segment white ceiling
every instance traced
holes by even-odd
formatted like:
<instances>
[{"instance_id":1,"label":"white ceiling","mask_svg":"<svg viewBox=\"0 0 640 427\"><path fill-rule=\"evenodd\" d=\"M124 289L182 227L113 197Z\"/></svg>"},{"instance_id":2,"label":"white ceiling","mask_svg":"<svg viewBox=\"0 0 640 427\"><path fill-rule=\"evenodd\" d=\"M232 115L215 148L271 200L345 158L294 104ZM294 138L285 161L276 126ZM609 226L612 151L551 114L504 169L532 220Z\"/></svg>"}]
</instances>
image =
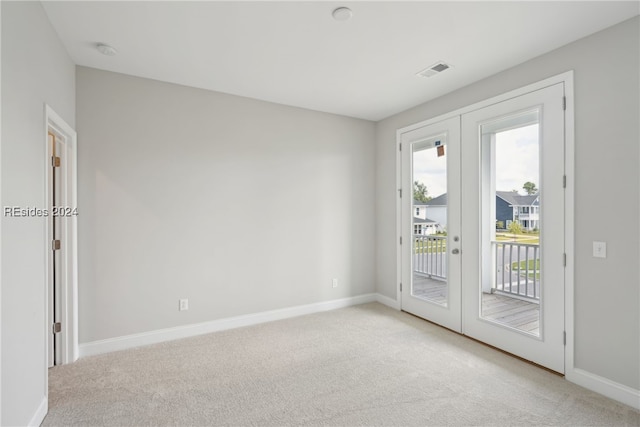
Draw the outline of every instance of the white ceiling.
<instances>
[{"instance_id":1,"label":"white ceiling","mask_svg":"<svg viewBox=\"0 0 640 427\"><path fill-rule=\"evenodd\" d=\"M442 2L424 1L402 2L344 2L326 1L304 2L237 1L217 2L129 2L62 2L44 1L44 8L73 60L80 65L306 108L372 120L379 120L469 84L639 14L639 1L615 2ZM414 74L441 60L451 64L453 68L430 78L419 78ZM330 14L337 6L349 6L354 12L349 22L336 22ZM119 51L118 56L106 57L94 49L97 42L109 43Z\"/></svg>"}]
</instances>

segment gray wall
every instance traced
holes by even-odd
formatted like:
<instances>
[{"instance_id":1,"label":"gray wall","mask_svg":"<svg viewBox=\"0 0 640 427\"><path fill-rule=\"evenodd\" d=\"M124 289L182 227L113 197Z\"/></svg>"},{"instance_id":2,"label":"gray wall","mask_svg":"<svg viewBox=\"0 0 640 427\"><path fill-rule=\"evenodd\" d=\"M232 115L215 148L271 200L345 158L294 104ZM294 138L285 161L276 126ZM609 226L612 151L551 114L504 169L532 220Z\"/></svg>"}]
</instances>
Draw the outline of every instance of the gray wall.
<instances>
[{"instance_id":1,"label":"gray wall","mask_svg":"<svg viewBox=\"0 0 640 427\"><path fill-rule=\"evenodd\" d=\"M468 105L569 70L575 70L575 126L576 142L575 213L575 367L640 390L640 278L638 262L639 211L638 168L640 134L639 129L639 18L632 19L425 104L416 107L377 123L376 168L376 262L377 292L395 299L396 295L396 129L449 112ZM592 259L592 241L607 241L607 259ZM610 218L610 213L616 211L616 218Z\"/></svg>"},{"instance_id":2,"label":"gray wall","mask_svg":"<svg viewBox=\"0 0 640 427\"><path fill-rule=\"evenodd\" d=\"M39 2L2 2L2 189L1 206L44 207L44 177L46 150L44 131L44 103L48 104L72 127L75 117L75 67L51 26ZM45 340L45 223L43 218L9 218L2 215L2 282L1 339L2 417L0 425L26 425L44 400L46 379Z\"/></svg>"},{"instance_id":3,"label":"gray wall","mask_svg":"<svg viewBox=\"0 0 640 427\"><path fill-rule=\"evenodd\" d=\"M79 181L79 332L81 344L103 339L374 292L374 183L375 126L372 122L316 112L87 68L77 67L77 114ZM178 299L189 298L190 310L178 312ZM331 278L339 279L339 287L332 289Z\"/></svg>"}]
</instances>

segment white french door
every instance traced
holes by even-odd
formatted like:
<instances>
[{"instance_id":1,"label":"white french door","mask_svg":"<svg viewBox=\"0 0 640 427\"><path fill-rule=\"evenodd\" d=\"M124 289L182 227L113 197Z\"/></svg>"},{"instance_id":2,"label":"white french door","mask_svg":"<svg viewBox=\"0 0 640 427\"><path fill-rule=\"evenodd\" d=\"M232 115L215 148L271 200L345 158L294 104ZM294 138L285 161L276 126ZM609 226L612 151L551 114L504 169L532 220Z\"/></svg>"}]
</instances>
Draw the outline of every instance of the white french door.
<instances>
[{"instance_id":1,"label":"white french door","mask_svg":"<svg viewBox=\"0 0 640 427\"><path fill-rule=\"evenodd\" d=\"M404 188L410 189L402 199L402 223L407 225L402 228L402 266L402 309L461 333L461 301L460 226L461 210L460 187L460 117L456 116L406 133L402 137L402 180ZM413 191L419 192L421 188L427 188L422 201L414 199Z\"/></svg>"},{"instance_id":2,"label":"white french door","mask_svg":"<svg viewBox=\"0 0 640 427\"><path fill-rule=\"evenodd\" d=\"M401 201L402 241L402 280L401 305L404 310L559 372L564 373L564 170L565 161L564 140L563 82L460 114L454 117L401 133L402 187L415 189Z\"/></svg>"},{"instance_id":3,"label":"white french door","mask_svg":"<svg viewBox=\"0 0 640 427\"><path fill-rule=\"evenodd\" d=\"M563 83L555 85L462 115L462 138L465 144L462 156L462 193L465 211L474 214L463 216L462 225L464 262L463 273L463 317L465 334L559 372L564 373L564 147ZM532 181L539 189L530 195L513 193L508 185L513 176L520 177L520 181L511 183L513 188L523 190L524 183ZM506 204L511 204L511 223L497 212ZM506 232L500 233L496 224L501 218ZM500 305L508 309L501 311Z\"/></svg>"}]
</instances>

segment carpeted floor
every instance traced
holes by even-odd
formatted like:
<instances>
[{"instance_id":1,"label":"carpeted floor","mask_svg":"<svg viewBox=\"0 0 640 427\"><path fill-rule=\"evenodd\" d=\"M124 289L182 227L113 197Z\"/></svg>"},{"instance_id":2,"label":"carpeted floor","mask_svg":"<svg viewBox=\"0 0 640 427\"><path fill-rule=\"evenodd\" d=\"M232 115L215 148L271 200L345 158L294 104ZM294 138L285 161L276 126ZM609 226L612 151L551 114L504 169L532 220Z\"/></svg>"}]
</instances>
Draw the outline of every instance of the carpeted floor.
<instances>
[{"instance_id":1,"label":"carpeted floor","mask_svg":"<svg viewBox=\"0 0 640 427\"><path fill-rule=\"evenodd\" d=\"M192 425L273 426L296 425L387 425L391 426L432 425L561 425L566 426L609 425L640 425L640 412L570 383L561 377L412 316L373 303L109 354L84 358L73 364L50 369L49 411L43 426L92 426L107 425L130 426Z\"/></svg>"}]
</instances>

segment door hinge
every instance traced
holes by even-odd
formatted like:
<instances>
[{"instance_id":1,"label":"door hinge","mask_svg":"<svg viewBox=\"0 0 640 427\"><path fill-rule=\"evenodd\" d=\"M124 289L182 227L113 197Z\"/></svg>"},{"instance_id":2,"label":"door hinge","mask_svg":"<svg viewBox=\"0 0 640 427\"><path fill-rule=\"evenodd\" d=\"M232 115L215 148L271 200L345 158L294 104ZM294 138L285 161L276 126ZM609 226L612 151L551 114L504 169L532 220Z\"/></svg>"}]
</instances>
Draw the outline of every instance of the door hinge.
<instances>
[{"instance_id":1,"label":"door hinge","mask_svg":"<svg viewBox=\"0 0 640 427\"><path fill-rule=\"evenodd\" d=\"M399 151L402 151L402 143L400 143L399 146Z\"/></svg>"},{"instance_id":2,"label":"door hinge","mask_svg":"<svg viewBox=\"0 0 640 427\"><path fill-rule=\"evenodd\" d=\"M566 268L567 262L567 256L565 252L563 255L563 264Z\"/></svg>"},{"instance_id":3,"label":"door hinge","mask_svg":"<svg viewBox=\"0 0 640 427\"><path fill-rule=\"evenodd\" d=\"M60 157L54 156L52 158L52 165L55 169L55 167L60 167L61 163L61 161Z\"/></svg>"},{"instance_id":4,"label":"door hinge","mask_svg":"<svg viewBox=\"0 0 640 427\"><path fill-rule=\"evenodd\" d=\"M400 292L402 292L402 283L400 283Z\"/></svg>"},{"instance_id":5,"label":"door hinge","mask_svg":"<svg viewBox=\"0 0 640 427\"><path fill-rule=\"evenodd\" d=\"M567 176L565 175L563 175L563 188L566 188L567 182Z\"/></svg>"},{"instance_id":6,"label":"door hinge","mask_svg":"<svg viewBox=\"0 0 640 427\"><path fill-rule=\"evenodd\" d=\"M399 242L401 246L403 242L402 237L401 235L399 238Z\"/></svg>"},{"instance_id":7,"label":"door hinge","mask_svg":"<svg viewBox=\"0 0 640 427\"><path fill-rule=\"evenodd\" d=\"M52 250L60 250L61 248L61 241L59 240L53 240L52 243Z\"/></svg>"},{"instance_id":8,"label":"door hinge","mask_svg":"<svg viewBox=\"0 0 640 427\"><path fill-rule=\"evenodd\" d=\"M563 331L563 345L567 346L566 345L566 331Z\"/></svg>"},{"instance_id":9,"label":"door hinge","mask_svg":"<svg viewBox=\"0 0 640 427\"><path fill-rule=\"evenodd\" d=\"M61 326L61 322L55 322L52 326L52 331L54 334L59 333L60 333L62 329Z\"/></svg>"},{"instance_id":10,"label":"door hinge","mask_svg":"<svg viewBox=\"0 0 640 427\"><path fill-rule=\"evenodd\" d=\"M563 108L563 110L567 111L566 110L566 96L563 96L562 104Z\"/></svg>"},{"instance_id":11,"label":"door hinge","mask_svg":"<svg viewBox=\"0 0 640 427\"><path fill-rule=\"evenodd\" d=\"M398 189L400 199L401 197L402 199L402 189Z\"/></svg>"}]
</instances>

